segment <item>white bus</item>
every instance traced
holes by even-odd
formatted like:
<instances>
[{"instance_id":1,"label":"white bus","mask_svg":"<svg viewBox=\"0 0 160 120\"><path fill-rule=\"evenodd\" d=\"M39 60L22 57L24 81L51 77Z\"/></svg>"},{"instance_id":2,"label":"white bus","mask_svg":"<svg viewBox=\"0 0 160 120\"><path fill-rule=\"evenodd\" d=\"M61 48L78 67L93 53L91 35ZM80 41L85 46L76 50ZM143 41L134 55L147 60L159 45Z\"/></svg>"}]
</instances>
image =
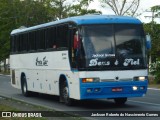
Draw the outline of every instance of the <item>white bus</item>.
<instances>
[{"instance_id":1,"label":"white bus","mask_svg":"<svg viewBox=\"0 0 160 120\"><path fill-rule=\"evenodd\" d=\"M80 16L68 18L48 23L27 28L18 29L11 31L11 50L10 59L11 79L11 83L13 87L21 89L24 96L29 96L31 92L35 92L59 96L61 102L63 102L67 105L72 105L74 98L75 100L94 99L114 99L117 104L124 104L129 97L140 97L146 94L148 82L147 57L147 53L146 40L142 23L137 19L130 17L115 16L95 15L86 15L84 16Z\"/></svg>"}]
</instances>

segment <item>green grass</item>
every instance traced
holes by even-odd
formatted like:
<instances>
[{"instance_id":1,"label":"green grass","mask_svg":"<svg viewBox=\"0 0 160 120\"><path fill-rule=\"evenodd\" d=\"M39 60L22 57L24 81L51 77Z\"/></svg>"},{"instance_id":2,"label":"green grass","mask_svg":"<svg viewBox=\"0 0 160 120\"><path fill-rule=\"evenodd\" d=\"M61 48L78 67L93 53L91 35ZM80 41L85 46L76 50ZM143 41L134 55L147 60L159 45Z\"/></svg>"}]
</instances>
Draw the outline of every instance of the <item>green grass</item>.
<instances>
[{"instance_id":1,"label":"green grass","mask_svg":"<svg viewBox=\"0 0 160 120\"><path fill-rule=\"evenodd\" d=\"M2 111L5 112L14 112L25 113L25 111L31 112L32 114L32 111L36 113L36 111L41 112L39 111L44 111L48 113L50 113L51 116L54 116L52 117L45 117L39 118L29 117L31 118L24 117L20 118L22 117L13 118L15 117L7 118L2 118L0 117L0 120L2 119L3 120L54 120L52 119L61 120L87 120L83 118L78 116L69 114L62 112L49 109L44 107L31 104L29 104L25 102L16 100L3 97L0 96L0 115L1 117L1 113ZM42 117L43 115L43 114L42 112Z\"/></svg>"},{"instance_id":2,"label":"green grass","mask_svg":"<svg viewBox=\"0 0 160 120\"><path fill-rule=\"evenodd\" d=\"M11 107L6 105L0 104L0 111L18 111L18 109Z\"/></svg>"},{"instance_id":3,"label":"green grass","mask_svg":"<svg viewBox=\"0 0 160 120\"><path fill-rule=\"evenodd\" d=\"M153 88L157 88L160 89L160 84L149 84L149 87Z\"/></svg>"},{"instance_id":4,"label":"green grass","mask_svg":"<svg viewBox=\"0 0 160 120\"><path fill-rule=\"evenodd\" d=\"M1 71L0 74L6 75L10 75L10 71L4 72L5 71Z\"/></svg>"}]
</instances>

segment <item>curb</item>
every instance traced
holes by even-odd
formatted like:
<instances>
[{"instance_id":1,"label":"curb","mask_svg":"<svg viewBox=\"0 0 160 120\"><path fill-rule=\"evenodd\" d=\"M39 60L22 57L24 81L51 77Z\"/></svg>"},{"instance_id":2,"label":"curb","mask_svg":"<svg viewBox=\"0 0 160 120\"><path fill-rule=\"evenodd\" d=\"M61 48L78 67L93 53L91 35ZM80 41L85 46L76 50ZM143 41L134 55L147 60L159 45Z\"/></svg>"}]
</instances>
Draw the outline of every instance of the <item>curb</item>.
<instances>
[{"instance_id":1,"label":"curb","mask_svg":"<svg viewBox=\"0 0 160 120\"><path fill-rule=\"evenodd\" d=\"M9 76L10 78L10 75L8 75L0 74L0 76Z\"/></svg>"},{"instance_id":2,"label":"curb","mask_svg":"<svg viewBox=\"0 0 160 120\"><path fill-rule=\"evenodd\" d=\"M160 91L160 89L158 88L146 88L150 90L155 90Z\"/></svg>"}]
</instances>

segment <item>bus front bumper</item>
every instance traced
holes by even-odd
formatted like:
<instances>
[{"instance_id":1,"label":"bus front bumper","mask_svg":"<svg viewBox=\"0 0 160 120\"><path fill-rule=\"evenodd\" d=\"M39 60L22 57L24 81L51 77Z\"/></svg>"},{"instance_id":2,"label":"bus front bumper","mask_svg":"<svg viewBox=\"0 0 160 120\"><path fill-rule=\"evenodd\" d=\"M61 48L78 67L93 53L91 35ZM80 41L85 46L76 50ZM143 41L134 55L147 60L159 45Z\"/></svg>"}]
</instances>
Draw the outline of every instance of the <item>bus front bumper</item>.
<instances>
[{"instance_id":1,"label":"bus front bumper","mask_svg":"<svg viewBox=\"0 0 160 120\"><path fill-rule=\"evenodd\" d=\"M148 81L149 80L144 80L146 81L138 81L122 82L106 82L84 83L81 82L80 87L81 100L84 99L101 99L112 98L133 97L141 97L145 95L147 91Z\"/></svg>"}]
</instances>

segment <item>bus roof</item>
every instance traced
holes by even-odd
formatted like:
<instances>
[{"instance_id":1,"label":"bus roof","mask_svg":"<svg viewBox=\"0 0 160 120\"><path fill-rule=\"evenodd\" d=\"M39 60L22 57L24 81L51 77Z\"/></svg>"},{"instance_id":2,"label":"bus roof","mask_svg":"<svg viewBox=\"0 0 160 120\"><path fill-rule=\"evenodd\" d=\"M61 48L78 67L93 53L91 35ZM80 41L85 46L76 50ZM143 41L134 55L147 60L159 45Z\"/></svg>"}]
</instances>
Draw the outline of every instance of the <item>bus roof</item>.
<instances>
[{"instance_id":1,"label":"bus roof","mask_svg":"<svg viewBox=\"0 0 160 120\"><path fill-rule=\"evenodd\" d=\"M132 17L124 16L108 15L82 15L84 16L79 16L71 17L55 21L54 21L47 23L26 28L23 27L23 28L16 29L11 32L11 36L13 34L15 34L28 31L39 29L44 27L48 27L54 25L70 22L73 22L78 25L96 24L109 24L113 23L114 24L118 23L135 24L142 24L140 20L137 19Z\"/></svg>"}]
</instances>

